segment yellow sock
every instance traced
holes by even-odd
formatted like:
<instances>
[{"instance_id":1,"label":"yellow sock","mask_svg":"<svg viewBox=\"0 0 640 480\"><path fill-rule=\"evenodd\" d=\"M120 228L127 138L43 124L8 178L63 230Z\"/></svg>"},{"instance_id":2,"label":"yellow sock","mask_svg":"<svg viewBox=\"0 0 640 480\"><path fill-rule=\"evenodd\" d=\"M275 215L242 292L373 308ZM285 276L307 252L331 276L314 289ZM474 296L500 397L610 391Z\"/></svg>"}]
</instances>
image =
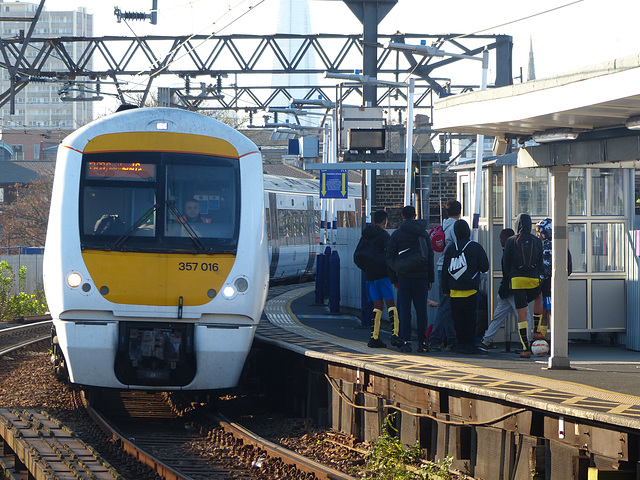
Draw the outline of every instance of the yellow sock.
<instances>
[{"instance_id":1,"label":"yellow sock","mask_svg":"<svg viewBox=\"0 0 640 480\"><path fill-rule=\"evenodd\" d=\"M528 337L527 330L528 332L528 325L527 321L523 321L525 322L519 322L518 325L519 334L521 341L524 350L528 350L529 346Z\"/></svg>"},{"instance_id":2,"label":"yellow sock","mask_svg":"<svg viewBox=\"0 0 640 480\"><path fill-rule=\"evenodd\" d=\"M398 336L399 330L399 323L398 312L396 307L390 307L388 310L389 318L393 326L393 335L394 335Z\"/></svg>"},{"instance_id":3,"label":"yellow sock","mask_svg":"<svg viewBox=\"0 0 640 480\"><path fill-rule=\"evenodd\" d=\"M373 309L374 317L374 322L372 334L372 338L376 339L376 341L379 337L380 327L381 321L382 311L378 309Z\"/></svg>"}]
</instances>

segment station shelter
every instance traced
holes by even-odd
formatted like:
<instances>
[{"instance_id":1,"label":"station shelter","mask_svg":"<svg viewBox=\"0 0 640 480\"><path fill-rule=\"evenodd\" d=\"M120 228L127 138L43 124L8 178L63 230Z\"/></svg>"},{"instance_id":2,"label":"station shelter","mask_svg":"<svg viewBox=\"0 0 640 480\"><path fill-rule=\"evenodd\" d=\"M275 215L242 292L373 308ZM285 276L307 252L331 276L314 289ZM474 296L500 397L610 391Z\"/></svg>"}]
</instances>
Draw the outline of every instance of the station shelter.
<instances>
[{"instance_id":1,"label":"station shelter","mask_svg":"<svg viewBox=\"0 0 640 480\"><path fill-rule=\"evenodd\" d=\"M528 212L534 223L546 217L553 218L552 312L550 368L570 368L568 345L570 335L603 333L632 350L640 350L640 225L635 214L636 198L636 169L640 164L640 56L633 55L555 77L443 98L435 103L434 126L437 131L492 136L496 138L495 145L517 145L513 153L485 159L482 164L481 203L478 240L485 246L493 267L489 277L492 287L488 297L494 297L501 277L500 262L502 252L498 237L501 228L512 227L517 214ZM453 168L457 171L458 197L463 206L463 216L471 226L476 165L459 164ZM568 248L572 257L573 272L569 279L566 270Z\"/></svg>"}]
</instances>

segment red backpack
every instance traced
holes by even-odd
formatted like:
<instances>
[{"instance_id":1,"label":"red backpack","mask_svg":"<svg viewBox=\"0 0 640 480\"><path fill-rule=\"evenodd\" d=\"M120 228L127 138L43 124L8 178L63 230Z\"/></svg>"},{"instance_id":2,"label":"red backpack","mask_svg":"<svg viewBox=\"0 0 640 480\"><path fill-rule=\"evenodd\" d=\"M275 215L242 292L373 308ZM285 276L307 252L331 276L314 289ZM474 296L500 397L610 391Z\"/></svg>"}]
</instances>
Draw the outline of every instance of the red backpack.
<instances>
[{"instance_id":1,"label":"red backpack","mask_svg":"<svg viewBox=\"0 0 640 480\"><path fill-rule=\"evenodd\" d=\"M445 239L445 233L441 225L436 225L429 231L429 235L432 245L434 252L443 252L445 248L446 244Z\"/></svg>"}]
</instances>

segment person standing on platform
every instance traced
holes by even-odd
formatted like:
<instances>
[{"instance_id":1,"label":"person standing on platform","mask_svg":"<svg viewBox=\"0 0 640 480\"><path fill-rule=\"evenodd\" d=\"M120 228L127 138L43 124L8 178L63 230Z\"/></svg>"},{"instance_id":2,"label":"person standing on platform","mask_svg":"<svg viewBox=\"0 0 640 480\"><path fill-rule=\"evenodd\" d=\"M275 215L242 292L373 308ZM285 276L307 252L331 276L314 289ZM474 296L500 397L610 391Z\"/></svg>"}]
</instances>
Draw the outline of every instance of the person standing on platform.
<instances>
[{"instance_id":1,"label":"person standing on platform","mask_svg":"<svg viewBox=\"0 0 640 480\"><path fill-rule=\"evenodd\" d=\"M457 341L463 353L471 354L477 352L475 345L475 336L477 320L478 300L477 294L480 286L481 273L487 272L489 268L489 260L483 247L477 242L470 240L471 232L469 226L465 220L461 219L456 221L453 227L456 239L453 244L446 249L443 265L443 293L450 298L452 316L456 332Z\"/></svg>"},{"instance_id":2,"label":"person standing on platform","mask_svg":"<svg viewBox=\"0 0 640 480\"><path fill-rule=\"evenodd\" d=\"M434 280L434 253L429 236L426 230L427 222L421 219L416 219L416 212L414 206L408 205L402 209L403 224L392 233L387 249L387 261L392 270L390 274L391 281L398 290L397 297L400 316L400 323L399 336L402 343L398 346L401 352L411 352L411 308L412 302L416 312L418 343L417 352L429 352L429 347L426 339L427 317L428 293Z\"/></svg>"},{"instance_id":3,"label":"person standing on platform","mask_svg":"<svg viewBox=\"0 0 640 480\"><path fill-rule=\"evenodd\" d=\"M482 352L488 352L493 342L493 338L500 328L506 321L511 311L517 316L517 311L513 295L510 288L510 280L504 266L504 255L502 261L502 277L498 291L498 295L497 304L494 310L493 318L478 347ZM514 230L510 228L505 228L500 233L499 239L504 253L504 247L507 239L515 234Z\"/></svg>"},{"instance_id":4,"label":"person standing on platform","mask_svg":"<svg viewBox=\"0 0 640 480\"><path fill-rule=\"evenodd\" d=\"M532 223L530 216L524 213L517 216L515 228L516 234L506 240L503 258L504 268L510 279L510 287L512 291L518 315L518 329L523 348L519 358L531 358L531 353L528 335L529 326L527 320L528 303L534 301L534 323L542 318L542 302L540 281L543 261L543 248L542 241L536 236L531 233Z\"/></svg>"},{"instance_id":5,"label":"person standing on platform","mask_svg":"<svg viewBox=\"0 0 640 480\"><path fill-rule=\"evenodd\" d=\"M455 344L456 340L456 334L451 314L450 298L443 295L442 282L444 255L448 246L454 242L455 236L453 226L456 221L460 219L462 208L461 203L454 199L449 199L445 205L445 210L447 218L443 220L442 227L445 234L445 248L437 263L437 277L439 281L439 305L430 338L430 349L433 351L441 351L440 345L443 339L443 333L446 337L447 341L446 349L451 350Z\"/></svg>"},{"instance_id":6,"label":"person standing on platform","mask_svg":"<svg viewBox=\"0 0 640 480\"><path fill-rule=\"evenodd\" d=\"M389 277L386 259L386 250L390 235L386 230L388 216L386 211L378 210L372 215L373 224L365 228L354 253L354 262L364 272L366 284L366 293L369 301L373 302L373 314L372 331L368 346L372 348L385 348L386 344L379 337L381 324L382 310L386 303L389 319L393 327L393 333L391 339L391 344L398 347L401 343L398 336L399 330L399 323L398 314L394 300L394 289Z\"/></svg>"},{"instance_id":7,"label":"person standing on platform","mask_svg":"<svg viewBox=\"0 0 640 480\"><path fill-rule=\"evenodd\" d=\"M552 222L551 218L546 218L536 224L536 233L543 243L543 261L541 275L542 318L534 316L533 335L532 340L545 339L549 323L551 311L551 278L552 248ZM567 272L569 276L572 272L572 261L570 251L568 251L567 261L568 259Z\"/></svg>"}]
</instances>

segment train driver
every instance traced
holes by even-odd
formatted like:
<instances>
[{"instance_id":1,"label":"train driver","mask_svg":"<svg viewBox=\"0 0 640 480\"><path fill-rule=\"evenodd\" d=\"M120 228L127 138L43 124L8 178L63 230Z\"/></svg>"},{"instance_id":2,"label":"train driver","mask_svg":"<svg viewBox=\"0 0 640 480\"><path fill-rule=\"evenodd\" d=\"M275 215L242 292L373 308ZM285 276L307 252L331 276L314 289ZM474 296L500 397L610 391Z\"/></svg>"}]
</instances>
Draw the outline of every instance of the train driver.
<instances>
[{"instance_id":1,"label":"train driver","mask_svg":"<svg viewBox=\"0 0 640 480\"><path fill-rule=\"evenodd\" d=\"M194 199L190 199L185 202L184 207L184 213L183 220L190 224L197 223L211 223L211 219L204 217L200 215L200 209L199 202Z\"/></svg>"}]
</instances>

